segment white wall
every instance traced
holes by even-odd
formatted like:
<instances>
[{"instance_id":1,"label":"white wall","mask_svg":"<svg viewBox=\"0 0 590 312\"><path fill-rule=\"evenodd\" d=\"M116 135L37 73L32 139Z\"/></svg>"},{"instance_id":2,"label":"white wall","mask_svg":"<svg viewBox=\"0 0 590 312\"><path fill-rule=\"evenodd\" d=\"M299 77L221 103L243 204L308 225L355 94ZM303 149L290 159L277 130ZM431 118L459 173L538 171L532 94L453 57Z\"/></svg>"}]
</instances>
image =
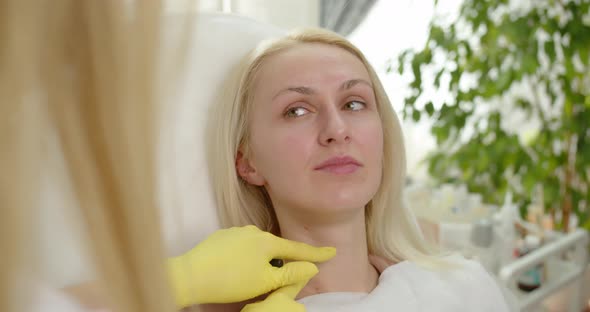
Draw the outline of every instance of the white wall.
<instances>
[{"instance_id":1,"label":"white wall","mask_svg":"<svg viewBox=\"0 0 590 312\"><path fill-rule=\"evenodd\" d=\"M319 0L197 0L168 0L166 2L168 11L177 12L185 10L188 6L192 6L197 10L204 12L220 12L231 13L246 16L261 22L268 23L287 30L300 27L304 27L319 26Z\"/></svg>"},{"instance_id":2,"label":"white wall","mask_svg":"<svg viewBox=\"0 0 590 312\"><path fill-rule=\"evenodd\" d=\"M250 17L257 20L275 25L284 29L290 29L300 27L319 26L319 0L232 0L232 12Z\"/></svg>"}]
</instances>

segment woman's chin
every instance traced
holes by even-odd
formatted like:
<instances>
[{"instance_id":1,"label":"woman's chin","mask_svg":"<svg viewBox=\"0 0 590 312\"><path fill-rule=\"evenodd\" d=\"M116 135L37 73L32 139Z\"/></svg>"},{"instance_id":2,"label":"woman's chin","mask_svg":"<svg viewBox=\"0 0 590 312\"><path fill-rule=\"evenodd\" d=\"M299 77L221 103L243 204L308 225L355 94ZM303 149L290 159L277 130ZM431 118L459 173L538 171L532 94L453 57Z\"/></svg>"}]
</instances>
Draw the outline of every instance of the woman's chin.
<instances>
[{"instance_id":1,"label":"woman's chin","mask_svg":"<svg viewBox=\"0 0 590 312\"><path fill-rule=\"evenodd\" d=\"M358 189L346 190L341 189L324 195L328 198L323 199L323 202L330 206L334 206L335 209L350 209L361 208L365 206L372 198L374 196L374 192L367 191Z\"/></svg>"},{"instance_id":2,"label":"woman's chin","mask_svg":"<svg viewBox=\"0 0 590 312\"><path fill-rule=\"evenodd\" d=\"M342 197L332 197L328 199L323 200L314 207L314 210L319 212L320 211L326 214L330 214L335 216L340 215L346 215L359 213L364 211L364 208L368 202L369 202L370 198L365 200L362 196L344 196Z\"/></svg>"}]
</instances>

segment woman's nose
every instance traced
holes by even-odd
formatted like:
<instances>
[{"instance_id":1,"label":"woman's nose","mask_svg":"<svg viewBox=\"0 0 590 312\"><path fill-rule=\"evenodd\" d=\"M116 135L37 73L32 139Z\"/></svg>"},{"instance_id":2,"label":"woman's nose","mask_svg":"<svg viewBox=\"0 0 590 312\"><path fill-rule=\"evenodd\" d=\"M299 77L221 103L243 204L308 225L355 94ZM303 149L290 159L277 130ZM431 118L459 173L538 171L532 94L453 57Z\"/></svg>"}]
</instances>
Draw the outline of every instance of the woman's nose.
<instances>
[{"instance_id":1,"label":"woman's nose","mask_svg":"<svg viewBox=\"0 0 590 312\"><path fill-rule=\"evenodd\" d=\"M348 143L351 139L350 132L350 128L345 118L343 111L333 106L332 108L324 110L324 116L320 119L322 124L320 128L319 140L321 145L326 145L344 143Z\"/></svg>"}]
</instances>

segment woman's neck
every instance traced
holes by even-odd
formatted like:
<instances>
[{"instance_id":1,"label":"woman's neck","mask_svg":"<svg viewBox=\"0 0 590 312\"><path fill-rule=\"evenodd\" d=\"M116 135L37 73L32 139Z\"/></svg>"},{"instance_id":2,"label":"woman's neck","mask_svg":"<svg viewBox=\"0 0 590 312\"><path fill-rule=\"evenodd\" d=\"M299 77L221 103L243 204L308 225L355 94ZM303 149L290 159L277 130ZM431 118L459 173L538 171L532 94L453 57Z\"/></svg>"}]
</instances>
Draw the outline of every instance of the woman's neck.
<instances>
[{"instance_id":1,"label":"woman's neck","mask_svg":"<svg viewBox=\"0 0 590 312\"><path fill-rule=\"evenodd\" d=\"M316 246L331 246L336 248L337 252L336 256L327 262L317 264L320 272L303 288L297 299L316 294L330 292L356 292L369 293L376 287L379 275L377 271L369 262L364 215L362 209L359 214L348 219L344 222L326 224L324 223L307 222L290 217L282 218L278 215L281 232L281 236L288 239L307 243Z\"/></svg>"}]
</instances>

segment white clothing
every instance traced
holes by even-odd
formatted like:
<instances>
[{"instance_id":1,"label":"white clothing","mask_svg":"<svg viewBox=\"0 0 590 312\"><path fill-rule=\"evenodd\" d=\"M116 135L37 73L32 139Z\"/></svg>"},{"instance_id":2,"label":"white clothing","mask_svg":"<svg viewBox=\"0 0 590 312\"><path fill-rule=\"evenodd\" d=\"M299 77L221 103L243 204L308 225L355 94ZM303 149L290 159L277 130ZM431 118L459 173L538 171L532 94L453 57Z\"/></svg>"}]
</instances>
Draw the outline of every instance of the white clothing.
<instances>
[{"instance_id":1,"label":"white clothing","mask_svg":"<svg viewBox=\"0 0 590 312\"><path fill-rule=\"evenodd\" d=\"M300 299L299 302L304 304L308 312L339 311L363 312L376 311L420 311L459 312L463 311L494 312L517 311L515 302L511 302L511 298L506 298L499 286L488 272L478 263L454 255L450 260L460 264L459 268L439 272L425 269L409 261L405 261L391 266L381 273L377 287L370 293L352 293L340 292L317 294Z\"/></svg>"}]
</instances>

